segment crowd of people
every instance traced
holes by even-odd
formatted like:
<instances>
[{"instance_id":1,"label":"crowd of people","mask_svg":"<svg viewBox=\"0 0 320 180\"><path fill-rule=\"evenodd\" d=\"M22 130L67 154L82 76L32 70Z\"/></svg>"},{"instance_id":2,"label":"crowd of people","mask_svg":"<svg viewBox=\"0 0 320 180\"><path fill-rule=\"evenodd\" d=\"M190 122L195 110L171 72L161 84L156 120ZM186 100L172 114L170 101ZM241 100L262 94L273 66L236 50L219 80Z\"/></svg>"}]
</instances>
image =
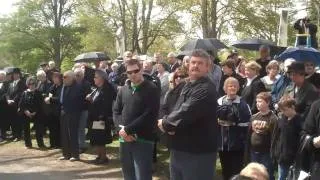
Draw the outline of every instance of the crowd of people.
<instances>
[{"instance_id":1,"label":"crowd of people","mask_svg":"<svg viewBox=\"0 0 320 180\"><path fill-rule=\"evenodd\" d=\"M122 63L111 63L104 61L96 61L93 69L89 63L76 63L72 69L62 73L55 66L54 62L42 63L35 75L23 76L20 68L6 68L0 71L0 125L1 141L17 141L24 140L26 148L33 148L30 132L34 129L37 144L40 149L51 148L62 148L60 160L79 161L79 154L87 149L86 138L90 139L90 145L95 148L96 156L92 163L105 165L108 161L106 145L111 143L116 135L119 139L120 145L119 150L123 176L125 180L152 180L153 164L157 162L157 143L164 143L170 152L170 180L189 180L194 179L209 180L214 179L217 155L219 156L224 180L244 178L274 180L277 168L279 180L285 180L292 165L300 165L301 169L311 173L311 178L316 179L320 177L320 147L319 106L320 75L316 71L316 64L311 61L298 62L293 59L288 59L283 62L271 60L269 46L261 46L259 59L250 61L239 55L237 51L232 51L229 57L217 64L217 59L202 50L194 50L191 55L179 60L171 51L165 60L160 53L155 53L153 60L141 60L129 51L124 53ZM46 147L43 139L45 134L49 134L50 147ZM262 175L249 173L255 168L261 170Z\"/></svg>"}]
</instances>

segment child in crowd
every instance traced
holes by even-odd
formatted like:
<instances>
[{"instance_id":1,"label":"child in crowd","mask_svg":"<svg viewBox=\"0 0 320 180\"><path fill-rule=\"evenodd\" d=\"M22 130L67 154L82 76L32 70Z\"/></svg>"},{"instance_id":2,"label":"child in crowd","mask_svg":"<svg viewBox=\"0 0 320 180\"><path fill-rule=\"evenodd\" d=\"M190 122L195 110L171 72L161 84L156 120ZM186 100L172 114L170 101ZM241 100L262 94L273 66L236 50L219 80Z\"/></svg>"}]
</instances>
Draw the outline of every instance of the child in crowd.
<instances>
[{"instance_id":1,"label":"child in crowd","mask_svg":"<svg viewBox=\"0 0 320 180\"><path fill-rule=\"evenodd\" d=\"M273 169L273 165L270 152L271 148L271 139L275 125L277 121L277 117L270 109L271 97L270 93L266 92L260 92L256 97L256 102L257 108L259 112L251 116L251 127L249 131L250 137L250 151L251 161L260 163L264 165L267 169L269 174L270 180L274 180Z\"/></svg>"},{"instance_id":2,"label":"child in crowd","mask_svg":"<svg viewBox=\"0 0 320 180\"><path fill-rule=\"evenodd\" d=\"M301 128L301 125L303 121L301 116L296 112L295 108L295 101L292 97L288 96L283 96L278 103L279 109L282 115L278 122L277 121L272 141L272 157L276 160L278 164L279 180L285 180L287 177L289 171L289 167L293 164L296 158L299 145L299 140Z\"/></svg>"}]
</instances>

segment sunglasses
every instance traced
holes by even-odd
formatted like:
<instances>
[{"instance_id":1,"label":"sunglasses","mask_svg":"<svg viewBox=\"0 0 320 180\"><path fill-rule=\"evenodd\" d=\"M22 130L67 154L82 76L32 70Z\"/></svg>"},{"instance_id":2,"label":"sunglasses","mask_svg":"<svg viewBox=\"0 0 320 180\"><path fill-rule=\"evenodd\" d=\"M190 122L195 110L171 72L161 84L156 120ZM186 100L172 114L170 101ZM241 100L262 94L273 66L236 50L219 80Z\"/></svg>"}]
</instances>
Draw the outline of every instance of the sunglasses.
<instances>
[{"instance_id":1,"label":"sunglasses","mask_svg":"<svg viewBox=\"0 0 320 180\"><path fill-rule=\"evenodd\" d=\"M136 74L140 72L140 69L137 69L135 70L125 72L129 75L134 74Z\"/></svg>"}]
</instances>

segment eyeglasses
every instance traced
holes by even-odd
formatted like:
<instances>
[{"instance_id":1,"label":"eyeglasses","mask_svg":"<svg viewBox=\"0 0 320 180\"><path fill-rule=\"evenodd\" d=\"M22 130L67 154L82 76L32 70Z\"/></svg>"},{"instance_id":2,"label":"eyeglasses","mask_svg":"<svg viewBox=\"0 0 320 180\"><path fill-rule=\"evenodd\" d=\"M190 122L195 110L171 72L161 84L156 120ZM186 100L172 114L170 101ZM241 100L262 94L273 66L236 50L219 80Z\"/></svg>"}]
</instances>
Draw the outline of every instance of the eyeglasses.
<instances>
[{"instance_id":1,"label":"eyeglasses","mask_svg":"<svg viewBox=\"0 0 320 180\"><path fill-rule=\"evenodd\" d=\"M137 69L135 70L125 72L129 75L134 74L136 74L140 72L140 69Z\"/></svg>"}]
</instances>

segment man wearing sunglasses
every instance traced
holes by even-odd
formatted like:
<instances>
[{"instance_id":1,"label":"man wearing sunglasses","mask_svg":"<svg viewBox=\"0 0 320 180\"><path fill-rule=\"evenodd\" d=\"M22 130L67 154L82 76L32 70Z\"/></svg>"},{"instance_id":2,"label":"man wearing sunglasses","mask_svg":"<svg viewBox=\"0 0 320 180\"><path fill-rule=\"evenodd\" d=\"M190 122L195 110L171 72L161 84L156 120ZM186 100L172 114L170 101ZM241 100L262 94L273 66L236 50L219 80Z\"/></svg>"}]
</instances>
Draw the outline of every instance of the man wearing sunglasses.
<instances>
[{"instance_id":1,"label":"man wearing sunglasses","mask_svg":"<svg viewBox=\"0 0 320 180\"><path fill-rule=\"evenodd\" d=\"M133 179L140 180L152 180L152 159L155 137L156 137L155 130L160 103L160 92L154 83L143 78L142 67L139 61L135 59L132 59L127 61L125 65L128 78L125 85L119 90L113 113L115 124L122 128L119 132L120 142L120 160L122 164L122 171L125 180L129 180Z\"/></svg>"}]
</instances>

